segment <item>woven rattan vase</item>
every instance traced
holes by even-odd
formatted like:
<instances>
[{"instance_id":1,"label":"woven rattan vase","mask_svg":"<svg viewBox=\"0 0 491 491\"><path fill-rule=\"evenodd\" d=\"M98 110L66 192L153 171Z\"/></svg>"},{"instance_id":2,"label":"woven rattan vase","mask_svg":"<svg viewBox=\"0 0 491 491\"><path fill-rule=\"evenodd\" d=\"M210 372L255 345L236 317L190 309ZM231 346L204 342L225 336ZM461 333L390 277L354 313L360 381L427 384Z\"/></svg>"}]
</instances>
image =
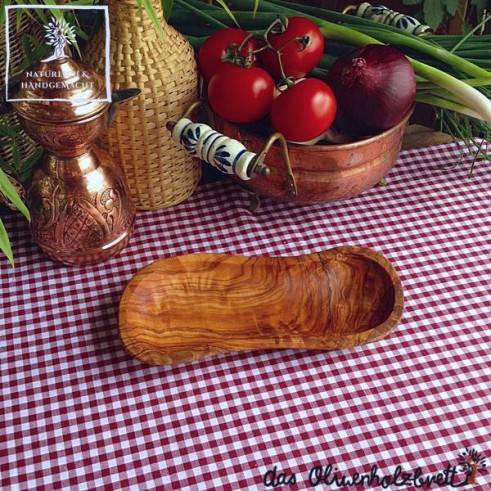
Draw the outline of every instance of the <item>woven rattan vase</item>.
<instances>
[{"instance_id":1,"label":"woven rattan vase","mask_svg":"<svg viewBox=\"0 0 491 491\"><path fill-rule=\"evenodd\" d=\"M172 141L170 133L166 128L166 121L179 119L183 112L197 97L198 80L197 67L193 50L185 38L165 22L160 0L153 0L152 4L161 22L164 32L164 39L160 38L147 13L138 8L136 0L108 0L111 32L111 81L113 88L138 87L142 92L140 97L120 109L114 123L102 142L122 165L135 206L141 210L152 210L171 206L183 201L192 194L200 178L201 170L199 160L190 157L185 150ZM103 71L105 34L102 29L89 45L84 56L84 63Z\"/></svg>"}]
</instances>

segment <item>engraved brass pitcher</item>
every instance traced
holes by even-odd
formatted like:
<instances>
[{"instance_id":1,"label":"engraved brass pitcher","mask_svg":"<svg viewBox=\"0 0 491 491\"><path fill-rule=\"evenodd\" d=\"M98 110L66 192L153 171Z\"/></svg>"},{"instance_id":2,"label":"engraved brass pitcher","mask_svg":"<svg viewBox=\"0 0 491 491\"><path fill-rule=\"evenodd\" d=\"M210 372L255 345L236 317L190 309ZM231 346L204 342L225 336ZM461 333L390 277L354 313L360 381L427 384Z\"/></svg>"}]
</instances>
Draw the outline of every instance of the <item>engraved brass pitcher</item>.
<instances>
[{"instance_id":1,"label":"engraved brass pitcher","mask_svg":"<svg viewBox=\"0 0 491 491\"><path fill-rule=\"evenodd\" d=\"M109 153L96 145L94 141L110 123L112 115L118 104L139 94L138 90L123 90L112 94L112 98L107 98L104 78L68 56L62 56L54 59L42 61L37 65L24 71L11 90L15 93L11 104L27 134L46 150L35 171L27 193L27 202L31 215L31 232L34 240L49 257L68 265L86 265L100 262L116 255L126 246L134 224L135 210L131 202L122 172Z\"/></svg>"}]
</instances>

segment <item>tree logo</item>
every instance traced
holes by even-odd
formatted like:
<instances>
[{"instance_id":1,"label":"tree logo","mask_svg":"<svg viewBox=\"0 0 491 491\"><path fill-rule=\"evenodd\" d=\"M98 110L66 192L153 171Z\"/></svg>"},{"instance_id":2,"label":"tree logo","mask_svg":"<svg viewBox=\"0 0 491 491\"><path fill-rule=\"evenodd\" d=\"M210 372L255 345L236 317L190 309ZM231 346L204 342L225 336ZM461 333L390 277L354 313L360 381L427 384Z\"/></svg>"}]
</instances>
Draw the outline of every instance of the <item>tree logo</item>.
<instances>
[{"instance_id":1,"label":"tree logo","mask_svg":"<svg viewBox=\"0 0 491 491\"><path fill-rule=\"evenodd\" d=\"M23 4L19 1L18 5L4 5L5 19L5 41L6 45L5 62L5 94L4 98L6 102L17 102L26 101L48 102L57 101L74 102L69 98L39 98L31 97L27 99L18 98L15 93L17 86L11 79L11 59L15 59L11 54L11 31L15 33L11 26L15 26L17 20L22 15L37 16L44 23L45 37L45 46L49 47L51 52L42 62L47 62L66 59L69 55L66 49L70 46L76 46L76 25L69 19L82 11L93 11L98 12L105 32L105 85L106 91L98 99L89 98L82 101L105 102L111 103L110 51L110 33L109 10L107 5L54 5L50 4L39 5ZM57 88L66 88L63 83L68 84L65 80L67 74L55 68L51 70L32 70L28 67L26 71L24 83L29 84L24 88L31 89L35 95L36 89ZM77 75L83 81L85 73L74 73L73 76ZM6 3L0 1L2 6ZM70 16L67 21L66 16Z\"/></svg>"},{"instance_id":2,"label":"tree logo","mask_svg":"<svg viewBox=\"0 0 491 491\"><path fill-rule=\"evenodd\" d=\"M476 484L476 477L478 473L484 473L487 469L487 464L486 459L481 453L476 450L472 448L467 448L459 454L459 471L467 474L467 478L466 482L469 484Z\"/></svg>"},{"instance_id":3,"label":"tree logo","mask_svg":"<svg viewBox=\"0 0 491 491\"><path fill-rule=\"evenodd\" d=\"M47 44L53 47L53 52L51 56L41 61L46 62L67 57L65 50L66 45L72 45L76 43L75 27L70 25L63 17L58 19L52 18L48 25L43 27L46 32L45 36Z\"/></svg>"}]
</instances>

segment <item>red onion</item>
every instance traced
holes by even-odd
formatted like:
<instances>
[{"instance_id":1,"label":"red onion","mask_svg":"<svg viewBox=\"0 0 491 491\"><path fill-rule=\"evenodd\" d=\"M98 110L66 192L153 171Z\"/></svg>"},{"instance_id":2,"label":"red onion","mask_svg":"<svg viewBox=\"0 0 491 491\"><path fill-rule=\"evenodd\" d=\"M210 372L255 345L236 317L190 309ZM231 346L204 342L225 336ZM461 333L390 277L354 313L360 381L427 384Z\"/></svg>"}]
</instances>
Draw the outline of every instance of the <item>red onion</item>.
<instances>
[{"instance_id":1,"label":"red onion","mask_svg":"<svg viewBox=\"0 0 491 491\"><path fill-rule=\"evenodd\" d=\"M396 49L385 45L371 44L354 50L336 60L329 72L327 82L333 90L337 98L338 104L338 115L336 119L336 125L345 130L361 134L376 133L394 126L401 121L413 104L416 90L416 82L413 68L405 56Z\"/></svg>"}]
</instances>

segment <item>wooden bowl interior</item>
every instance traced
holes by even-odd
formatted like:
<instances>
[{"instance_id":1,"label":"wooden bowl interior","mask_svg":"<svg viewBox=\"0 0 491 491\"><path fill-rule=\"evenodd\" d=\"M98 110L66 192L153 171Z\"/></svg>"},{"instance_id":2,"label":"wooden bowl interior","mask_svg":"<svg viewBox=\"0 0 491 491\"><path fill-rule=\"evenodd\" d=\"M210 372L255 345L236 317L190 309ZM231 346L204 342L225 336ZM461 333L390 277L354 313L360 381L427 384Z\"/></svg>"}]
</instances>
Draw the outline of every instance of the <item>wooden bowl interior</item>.
<instances>
[{"instance_id":1,"label":"wooden bowl interior","mask_svg":"<svg viewBox=\"0 0 491 491\"><path fill-rule=\"evenodd\" d=\"M338 248L331 252L280 258L234 256L219 254L198 254L162 260L144 269L130 282L121 300L120 313L120 327L124 344L131 353L140 358L145 357L151 352L169 355L169 351L176 352L170 357L197 357L225 351L267 348L299 348L332 349L360 344L380 338L394 328L402 312L402 292L398 278L389 263L358 248Z\"/></svg>"}]
</instances>

